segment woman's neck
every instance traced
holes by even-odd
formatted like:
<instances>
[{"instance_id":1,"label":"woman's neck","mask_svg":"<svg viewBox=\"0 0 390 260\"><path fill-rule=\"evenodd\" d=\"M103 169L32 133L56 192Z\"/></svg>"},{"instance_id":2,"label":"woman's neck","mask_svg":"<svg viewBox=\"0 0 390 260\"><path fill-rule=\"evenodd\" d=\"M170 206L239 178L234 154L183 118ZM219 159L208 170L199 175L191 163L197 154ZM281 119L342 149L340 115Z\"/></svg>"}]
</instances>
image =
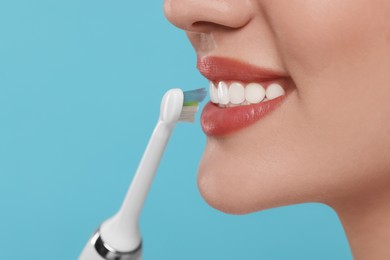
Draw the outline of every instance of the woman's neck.
<instances>
[{"instance_id":1,"label":"woman's neck","mask_svg":"<svg viewBox=\"0 0 390 260\"><path fill-rule=\"evenodd\" d=\"M390 190L386 189L378 189L375 194L371 192L369 196L355 196L354 198L341 201L332 206L335 209L339 216L345 231L355 260L368 260L373 259L378 260L382 260L390 259Z\"/></svg>"}]
</instances>

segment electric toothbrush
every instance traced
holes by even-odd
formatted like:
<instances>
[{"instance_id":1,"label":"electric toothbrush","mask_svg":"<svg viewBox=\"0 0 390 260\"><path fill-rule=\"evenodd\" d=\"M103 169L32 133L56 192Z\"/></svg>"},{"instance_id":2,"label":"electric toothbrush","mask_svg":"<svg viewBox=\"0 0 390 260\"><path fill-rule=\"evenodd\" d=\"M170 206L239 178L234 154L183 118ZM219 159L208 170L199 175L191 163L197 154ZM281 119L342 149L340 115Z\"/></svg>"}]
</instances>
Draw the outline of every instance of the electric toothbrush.
<instances>
[{"instance_id":1,"label":"electric toothbrush","mask_svg":"<svg viewBox=\"0 0 390 260\"><path fill-rule=\"evenodd\" d=\"M140 214L160 161L162 157L170 136L177 122L181 121L188 122L194 122L195 116L198 109L198 104L206 97L206 89L200 89L184 92L180 89L171 89L165 93L161 103L159 119L144 153L126 196L119 211L112 217L104 221L85 246L78 260L142 260L142 241L139 229L139 222Z\"/></svg>"}]
</instances>

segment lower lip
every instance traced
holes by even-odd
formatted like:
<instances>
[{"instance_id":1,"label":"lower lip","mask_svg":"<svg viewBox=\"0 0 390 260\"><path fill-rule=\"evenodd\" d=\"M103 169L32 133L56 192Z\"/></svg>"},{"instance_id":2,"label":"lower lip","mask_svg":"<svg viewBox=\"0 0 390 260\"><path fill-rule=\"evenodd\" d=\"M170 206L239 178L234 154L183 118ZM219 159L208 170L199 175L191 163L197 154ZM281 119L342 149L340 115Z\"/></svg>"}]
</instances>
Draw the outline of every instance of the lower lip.
<instances>
[{"instance_id":1,"label":"lower lip","mask_svg":"<svg viewBox=\"0 0 390 260\"><path fill-rule=\"evenodd\" d=\"M201 125L204 132L207 136L223 136L232 133L241 129L247 127L263 118L278 107L285 99L288 93L277 98L257 104L227 108L221 108L210 102L203 109L201 117Z\"/></svg>"}]
</instances>

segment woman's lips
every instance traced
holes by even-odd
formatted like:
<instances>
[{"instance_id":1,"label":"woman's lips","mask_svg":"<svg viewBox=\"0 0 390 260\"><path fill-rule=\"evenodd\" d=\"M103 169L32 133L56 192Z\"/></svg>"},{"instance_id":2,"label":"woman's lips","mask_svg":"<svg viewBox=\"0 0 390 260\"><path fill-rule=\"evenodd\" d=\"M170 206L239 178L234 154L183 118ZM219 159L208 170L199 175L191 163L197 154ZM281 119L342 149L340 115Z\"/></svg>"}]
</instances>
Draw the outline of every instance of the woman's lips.
<instances>
[{"instance_id":1,"label":"woman's lips","mask_svg":"<svg viewBox=\"0 0 390 260\"><path fill-rule=\"evenodd\" d=\"M258 82L258 83L275 79L288 78L289 76L285 73L275 70L267 68L261 68L244 62L229 58L219 57L213 57L208 56L204 57L198 57L197 67L201 74L209 80L214 81L226 80L224 81L235 80L245 82Z\"/></svg>"},{"instance_id":2,"label":"woman's lips","mask_svg":"<svg viewBox=\"0 0 390 260\"><path fill-rule=\"evenodd\" d=\"M230 108L221 108L214 104L210 102L205 106L202 112L201 119L201 125L203 130L207 136L222 136L238 130L242 128L246 127L256 122L274 109L285 99L286 95L271 100L252 105L232 107Z\"/></svg>"},{"instance_id":3,"label":"woman's lips","mask_svg":"<svg viewBox=\"0 0 390 260\"><path fill-rule=\"evenodd\" d=\"M272 82L278 81L287 83L282 85L286 93L274 99L260 102L256 104L235 106L231 107L220 107L216 104L209 102L205 107L201 116L201 122L202 128L206 135L211 136L222 136L231 133L248 126L256 122L268 114L280 105L291 91L291 84L286 74L267 69L257 67L249 64L234 60L220 57L205 57L198 59L198 69L205 77L214 82L223 81L238 81L244 83L258 83L264 85L268 85Z\"/></svg>"}]
</instances>

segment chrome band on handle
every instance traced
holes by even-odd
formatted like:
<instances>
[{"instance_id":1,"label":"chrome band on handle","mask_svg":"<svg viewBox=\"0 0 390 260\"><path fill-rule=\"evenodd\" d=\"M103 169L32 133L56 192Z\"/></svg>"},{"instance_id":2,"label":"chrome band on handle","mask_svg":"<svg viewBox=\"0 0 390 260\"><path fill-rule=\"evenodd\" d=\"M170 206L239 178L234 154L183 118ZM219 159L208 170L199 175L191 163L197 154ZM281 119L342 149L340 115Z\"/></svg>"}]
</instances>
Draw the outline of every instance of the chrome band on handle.
<instances>
[{"instance_id":1,"label":"chrome band on handle","mask_svg":"<svg viewBox=\"0 0 390 260\"><path fill-rule=\"evenodd\" d=\"M132 251L128 252L121 252L117 251L111 247L102 240L101 235L99 230L97 230L95 234L93 236L91 240L91 242L98 254L106 260L141 260L142 246L142 241L140 244L137 248Z\"/></svg>"}]
</instances>

